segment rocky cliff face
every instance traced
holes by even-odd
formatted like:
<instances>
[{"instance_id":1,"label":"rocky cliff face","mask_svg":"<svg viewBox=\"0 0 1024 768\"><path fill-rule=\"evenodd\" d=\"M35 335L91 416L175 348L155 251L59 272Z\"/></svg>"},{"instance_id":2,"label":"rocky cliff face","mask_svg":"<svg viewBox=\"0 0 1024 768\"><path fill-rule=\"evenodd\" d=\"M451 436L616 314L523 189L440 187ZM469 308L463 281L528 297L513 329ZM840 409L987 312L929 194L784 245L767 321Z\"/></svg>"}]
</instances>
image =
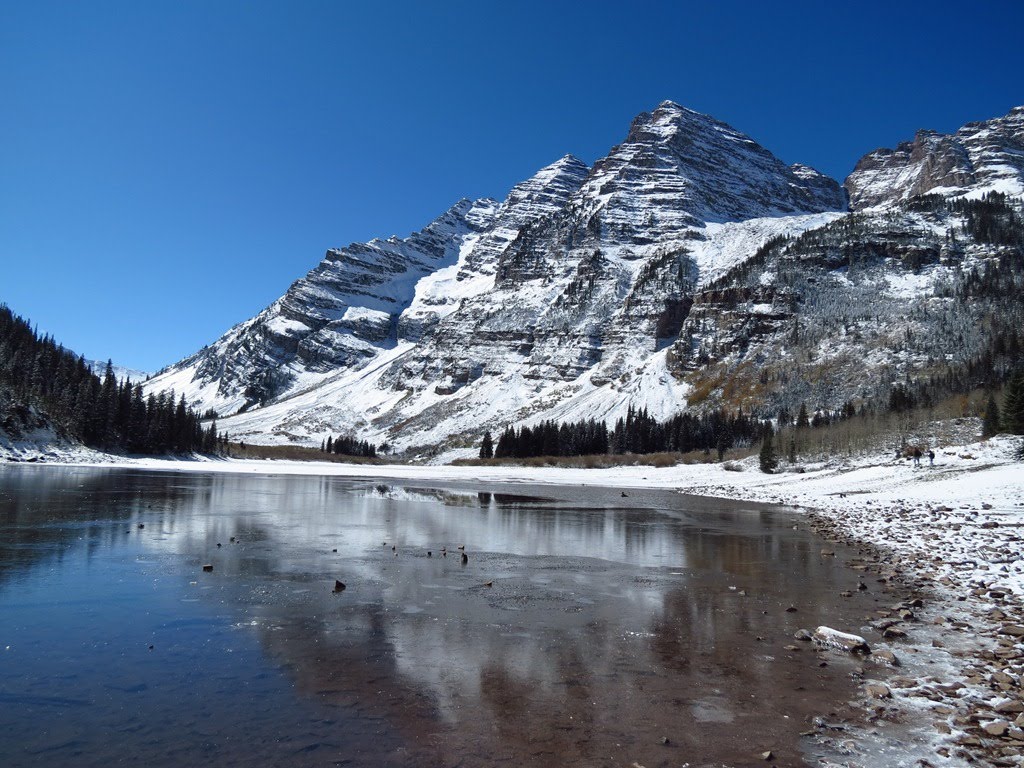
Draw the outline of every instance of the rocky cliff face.
<instances>
[{"instance_id":1,"label":"rocky cliff face","mask_svg":"<svg viewBox=\"0 0 1024 768\"><path fill-rule=\"evenodd\" d=\"M489 201L466 202L408 241L379 241L334 252L270 308L158 378L152 387L174 386L196 404L221 410L255 409L224 422L233 434L317 442L324 433L345 428L403 447L452 443L487 426L546 413L553 417L612 416L638 401L666 415L683 406L683 385L665 371L664 355L687 315L694 290L776 234L796 234L840 215L846 200L838 184L804 165L787 166L750 138L715 119L667 102L635 119L624 141L591 167L568 155L516 186L499 206Z\"/></svg>"},{"instance_id":2,"label":"rocky cliff face","mask_svg":"<svg viewBox=\"0 0 1024 768\"><path fill-rule=\"evenodd\" d=\"M398 333L400 339L416 341L439 321L451 314L465 301L493 289L495 273L500 256L521 233L562 209L572 195L578 191L590 170L586 164L571 155L567 155L542 169L529 179L516 185L496 211L487 229L466 239L462 245L458 262L450 267L437 271L417 284L415 299L400 317Z\"/></svg>"},{"instance_id":3,"label":"rocky cliff face","mask_svg":"<svg viewBox=\"0 0 1024 768\"><path fill-rule=\"evenodd\" d=\"M326 433L349 433L420 456L474 444L483 431L519 421L617 418L631 405L665 418L687 408L788 408L796 399L834 406L853 397L883 396L895 378L971 363L997 332L989 317L1024 321L1018 297L1021 224L1011 202L955 202L994 189L1020 194L1020 109L997 120L967 126L952 137L922 132L913 143L867 156L846 183L854 205L880 209L849 215L844 191L832 180L803 165L787 166L744 134L712 118L667 102L635 119L624 141L590 167L568 155L513 188L505 201L462 201L419 234L336 250L268 309L147 384L152 389L173 387L197 406L234 414L219 424L244 440L317 444ZM960 307L963 297L980 290L1004 296ZM954 354L942 347L950 338L958 340Z\"/></svg>"},{"instance_id":4,"label":"rocky cliff face","mask_svg":"<svg viewBox=\"0 0 1024 768\"><path fill-rule=\"evenodd\" d=\"M837 184L807 167L789 168L750 138L713 119L666 101L653 112L636 117L624 142L598 161L563 204L525 226L503 247L467 258L495 275L488 291L463 299L460 311L445 318L433 334L382 375L381 382L389 387L416 390L402 407L417 421L428 422L442 415L410 414L422 398L415 393L433 388L434 394L451 395L477 380L504 379L503 392L522 392L512 379L544 385L565 384L571 389L611 383L659 349L659 341L673 338L686 312L689 294L709 268L698 246L712 237L708 226L771 218L777 225L789 216L841 209L845 200ZM443 411L447 404L437 403L427 409Z\"/></svg>"},{"instance_id":5,"label":"rocky cliff face","mask_svg":"<svg viewBox=\"0 0 1024 768\"><path fill-rule=\"evenodd\" d=\"M1018 332L1024 322L1024 222L1015 203L1002 199L962 201L936 195L876 210L850 214L791 239L777 239L698 292L668 358L669 369L689 383L688 406L700 408L741 408L771 416L783 408L795 413L801 403L835 412L844 402L885 412L893 383L927 385L959 378L971 387L984 385L993 371L1010 371L1024 341Z\"/></svg>"},{"instance_id":6,"label":"rocky cliff face","mask_svg":"<svg viewBox=\"0 0 1024 768\"><path fill-rule=\"evenodd\" d=\"M1024 195L1024 106L1014 108L1005 116L985 121L968 123L953 134L942 134L926 130L918 131L913 141L900 143L895 149L879 149L862 157L845 183L852 208L858 210L891 204L924 194L963 195L977 196L993 191L1015 196Z\"/></svg>"}]
</instances>

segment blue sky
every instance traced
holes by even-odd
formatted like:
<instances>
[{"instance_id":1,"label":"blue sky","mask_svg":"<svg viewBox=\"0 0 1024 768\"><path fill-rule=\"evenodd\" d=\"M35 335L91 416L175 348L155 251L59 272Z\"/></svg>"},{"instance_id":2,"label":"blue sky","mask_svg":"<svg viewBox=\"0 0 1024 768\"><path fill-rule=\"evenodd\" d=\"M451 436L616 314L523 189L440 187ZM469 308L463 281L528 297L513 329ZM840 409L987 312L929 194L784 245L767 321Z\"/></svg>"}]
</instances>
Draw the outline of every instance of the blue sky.
<instances>
[{"instance_id":1,"label":"blue sky","mask_svg":"<svg viewBox=\"0 0 1024 768\"><path fill-rule=\"evenodd\" d=\"M8 2L0 2L0 299L77 352L152 371L187 355L267 305L318 262L327 248L418 229L461 197L504 196L510 186L568 151L591 163L624 137L633 116L667 98L729 122L789 162L804 162L841 179L868 150L910 138L918 127L951 132L965 122L1000 115L1024 101L1024 2L899 3L471 2L117 2Z\"/></svg>"}]
</instances>

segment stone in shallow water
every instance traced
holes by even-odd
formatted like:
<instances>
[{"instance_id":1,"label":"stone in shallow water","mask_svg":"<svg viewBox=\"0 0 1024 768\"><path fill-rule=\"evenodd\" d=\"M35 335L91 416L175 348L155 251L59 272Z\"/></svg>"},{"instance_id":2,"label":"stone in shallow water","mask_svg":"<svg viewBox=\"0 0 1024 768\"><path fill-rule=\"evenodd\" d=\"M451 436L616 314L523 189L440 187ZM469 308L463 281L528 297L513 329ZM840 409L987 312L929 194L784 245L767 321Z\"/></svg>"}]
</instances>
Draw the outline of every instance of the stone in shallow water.
<instances>
[{"instance_id":1,"label":"stone in shallow water","mask_svg":"<svg viewBox=\"0 0 1024 768\"><path fill-rule=\"evenodd\" d=\"M879 683L870 683L865 686L865 692L870 698L881 699L891 698L892 696L890 689L886 685Z\"/></svg>"},{"instance_id":2,"label":"stone in shallow water","mask_svg":"<svg viewBox=\"0 0 1024 768\"><path fill-rule=\"evenodd\" d=\"M865 639L860 636L839 631L826 626L818 626L813 635L813 639L820 645L854 653L871 653L870 648Z\"/></svg>"},{"instance_id":3,"label":"stone in shallow water","mask_svg":"<svg viewBox=\"0 0 1024 768\"><path fill-rule=\"evenodd\" d=\"M871 658L876 661L883 664L894 667L900 666L899 660L892 651L887 650L873 651Z\"/></svg>"}]
</instances>

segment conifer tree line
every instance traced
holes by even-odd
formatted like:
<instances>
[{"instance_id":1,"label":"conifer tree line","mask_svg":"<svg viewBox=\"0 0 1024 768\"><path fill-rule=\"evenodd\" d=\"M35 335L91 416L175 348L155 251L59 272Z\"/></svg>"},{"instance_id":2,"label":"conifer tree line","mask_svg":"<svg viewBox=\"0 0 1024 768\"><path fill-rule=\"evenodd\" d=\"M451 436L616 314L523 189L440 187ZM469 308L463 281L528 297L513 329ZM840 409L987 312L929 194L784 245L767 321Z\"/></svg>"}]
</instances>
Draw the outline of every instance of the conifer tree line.
<instances>
[{"instance_id":1,"label":"conifer tree line","mask_svg":"<svg viewBox=\"0 0 1024 768\"><path fill-rule=\"evenodd\" d=\"M176 401L173 392L144 395L141 385L126 379L118 383L109 361L103 378L94 374L83 358L64 348L48 335L39 336L26 320L16 315L5 305L0 305L0 386L10 391L16 399L38 406L58 426L87 446L104 450L143 453L215 451L217 447L216 421L204 430L198 413L187 406L183 397Z\"/></svg>"},{"instance_id":2,"label":"conifer tree line","mask_svg":"<svg viewBox=\"0 0 1024 768\"><path fill-rule=\"evenodd\" d=\"M651 417L646 410L630 407L625 417L618 419L611 431L603 421L590 420L571 423L547 421L532 427L507 427L500 436L492 454L494 458L527 458L541 456L570 456L612 454L643 454L667 452L715 451L720 461L726 452L738 446L749 446L775 433L771 421L758 419L740 410L733 414L721 409L701 414L681 413L663 421ZM849 402L834 412L820 409L810 415L804 402L795 416L784 408L777 415L780 427L792 426L801 429L812 429L851 419L860 412ZM479 457L487 459L490 433L485 433Z\"/></svg>"},{"instance_id":3,"label":"conifer tree line","mask_svg":"<svg viewBox=\"0 0 1024 768\"><path fill-rule=\"evenodd\" d=\"M321 451L341 455L375 458L377 454L377 446L366 441L358 440L352 437L340 436L336 438L329 436L321 443Z\"/></svg>"},{"instance_id":4,"label":"conifer tree line","mask_svg":"<svg viewBox=\"0 0 1024 768\"><path fill-rule=\"evenodd\" d=\"M610 431L605 422L591 419L572 423L543 422L533 427L507 427L499 437L493 454L495 458L526 458L540 456L577 456L581 455L674 452L687 452L695 450L716 450L720 458L725 451L737 445L748 445L761 438L765 425L741 411L733 415L720 410L705 414L683 413L661 422L648 414L647 410L630 407L625 417L620 417Z\"/></svg>"},{"instance_id":5,"label":"conifer tree line","mask_svg":"<svg viewBox=\"0 0 1024 768\"><path fill-rule=\"evenodd\" d=\"M772 419L761 420L739 411L734 415L720 409L706 414L682 413L664 421L655 420L646 410L630 407L625 418L618 419L610 431L604 421L589 420L567 423L545 421L535 426L505 427L495 446L490 432L485 432L480 449L480 458L521 458L664 452L716 451L720 461L728 450L761 442L760 464L764 472L773 472L779 464L775 425ZM983 420L983 434L987 437L1002 432L1024 435L1024 371L1009 378L1002 408L997 405L994 395L989 396ZM778 427L809 431L854 419L867 417L872 413L863 403L859 409L847 401L838 410L817 409L811 414L803 402L795 415L783 407L776 415ZM927 392L898 384L894 386L888 404L888 411L897 413L930 404ZM791 438L787 461L796 462L796 443Z\"/></svg>"}]
</instances>

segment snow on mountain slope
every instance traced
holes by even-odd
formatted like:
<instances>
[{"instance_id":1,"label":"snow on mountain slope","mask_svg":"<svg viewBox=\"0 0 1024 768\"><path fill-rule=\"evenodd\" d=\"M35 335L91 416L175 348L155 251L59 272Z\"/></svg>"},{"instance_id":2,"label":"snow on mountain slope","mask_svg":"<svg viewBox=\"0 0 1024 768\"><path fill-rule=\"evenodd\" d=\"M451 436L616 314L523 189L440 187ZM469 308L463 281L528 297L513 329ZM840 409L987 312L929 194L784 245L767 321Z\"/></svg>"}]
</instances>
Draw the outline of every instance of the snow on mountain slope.
<instances>
[{"instance_id":1,"label":"snow on mountain slope","mask_svg":"<svg viewBox=\"0 0 1024 768\"><path fill-rule=\"evenodd\" d=\"M645 408L660 419L674 415L685 405L688 386L666 364L667 349L638 348L631 361L633 367L613 379L601 377L601 368L587 369L571 380L539 376L509 350L496 351L493 366L495 375L481 376L461 386L444 378L394 376L396 371L422 363L422 346L404 341L362 369L327 378L305 392L218 422L234 436L257 442L316 444L328 433L349 432L375 442L388 442L395 450L429 453L434 446L455 446L460 435L471 441L486 428L496 430L509 423L533 423L543 420L616 419L630 407ZM710 226L701 247L715 256L708 260L710 278L718 275L725 267L753 254L762 244L779 235L792 235L834 219L842 214L833 213L750 221L742 224ZM499 291L488 294L492 302L524 312L531 299L543 308L543 295ZM454 316L452 329L437 334L442 339L465 322ZM456 337L450 346L458 348L461 342Z\"/></svg>"},{"instance_id":2,"label":"snow on mountain slope","mask_svg":"<svg viewBox=\"0 0 1024 768\"><path fill-rule=\"evenodd\" d=\"M782 236L796 236L807 230L822 226L842 216L838 211L785 217L767 217L720 224L710 223L703 228L704 239L689 244L689 255L698 269L697 287L701 287L719 277L754 253L770 239Z\"/></svg>"},{"instance_id":3,"label":"snow on mountain slope","mask_svg":"<svg viewBox=\"0 0 1024 768\"><path fill-rule=\"evenodd\" d=\"M987 192L997 192L1016 197L1024 196L1024 106L1018 106L1004 116L985 121L968 123L951 135L925 130L918 131L913 141L900 143L895 149L882 148L865 155L845 182L852 208L859 210L889 204L920 195L933 194L979 197Z\"/></svg>"},{"instance_id":4,"label":"snow on mountain slope","mask_svg":"<svg viewBox=\"0 0 1024 768\"><path fill-rule=\"evenodd\" d=\"M491 216L489 226L461 238L457 258L420 279L410 302L398 321L395 347L342 374L293 373L291 385L264 406L219 422L233 435L253 441L293 441L316 445L327 432L347 432L413 452L444 449L475 440L485 428L498 429L510 422L546 419L617 418L632 404L665 418L684 408L687 386L669 369L666 351L684 321L695 289L753 255L769 239L823 225L842 215L845 199L839 185L805 166L787 166L752 140L719 121L667 102L635 119L626 139L591 169L568 155L516 187Z\"/></svg>"},{"instance_id":5,"label":"snow on mountain slope","mask_svg":"<svg viewBox=\"0 0 1024 768\"><path fill-rule=\"evenodd\" d=\"M1012 370L1019 348L1019 329L1024 321L1024 223L1014 207L1000 199L964 201L932 196L837 218L796 238L775 242L698 292L668 356L670 370L693 386L689 404L773 414L785 409L794 414L802 406L835 412L845 405L886 413L896 386L920 393L921 399L944 397L943 382L959 382L959 387L986 386L992 370Z\"/></svg>"},{"instance_id":6,"label":"snow on mountain slope","mask_svg":"<svg viewBox=\"0 0 1024 768\"><path fill-rule=\"evenodd\" d=\"M571 155L567 155L537 172L533 177L515 186L498 209L488 230L464 239L457 264L438 270L419 281L413 301L399 319L398 338L416 340L438 321L455 311L463 300L485 293L493 287L495 270L498 258L523 229L561 210L570 196L579 189L589 169L584 163Z\"/></svg>"},{"instance_id":7,"label":"snow on mountain slope","mask_svg":"<svg viewBox=\"0 0 1024 768\"><path fill-rule=\"evenodd\" d=\"M497 202L488 200L462 200L424 229L403 239L395 237L328 251L321 263L289 288L285 295L253 318L233 327L212 345L155 376L146 386L149 391L172 389L197 405L226 413L244 410L340 368L358 367L395 344L398 318L413 300L416 283L427 274L456 263L463 244L489 226L496 212Z\"/></svg>"}]
</instances>

